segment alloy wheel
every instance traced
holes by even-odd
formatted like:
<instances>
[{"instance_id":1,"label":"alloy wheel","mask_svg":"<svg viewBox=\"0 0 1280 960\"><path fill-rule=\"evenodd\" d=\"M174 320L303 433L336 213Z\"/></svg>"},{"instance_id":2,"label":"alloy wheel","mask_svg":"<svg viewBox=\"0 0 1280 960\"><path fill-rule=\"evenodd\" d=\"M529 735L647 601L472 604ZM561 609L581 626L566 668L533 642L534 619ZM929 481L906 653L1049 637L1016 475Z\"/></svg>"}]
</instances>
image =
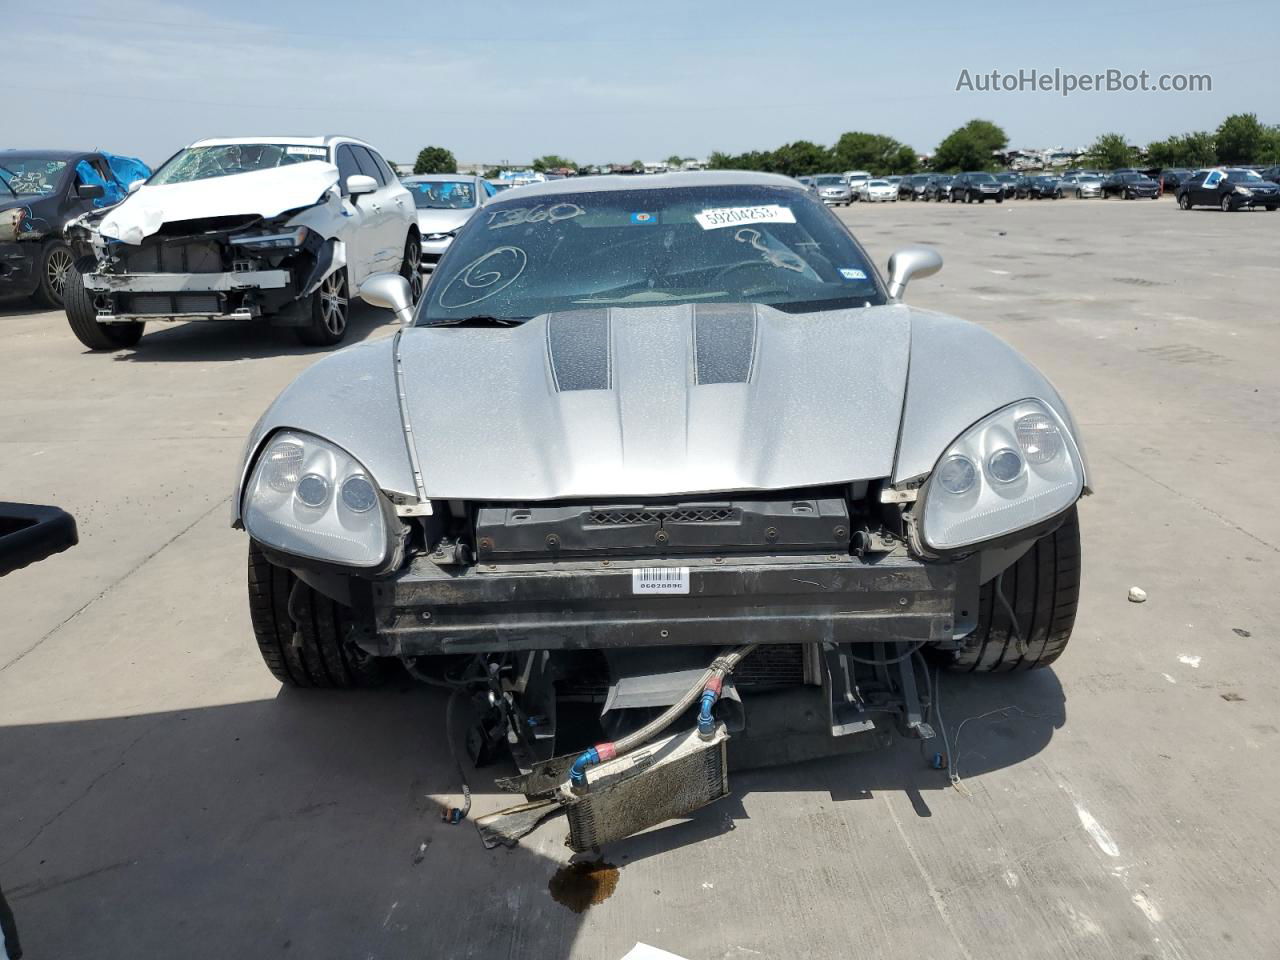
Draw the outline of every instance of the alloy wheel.
<instances>
[{"instance_id":1,"label":"alloy wheel","mask_svg":"<svg viewBox=\"0 0 1280 960\"><path fill-rule=\"evenodd\" d=\"M320 292L321 319L327 331L336 337L341 336L347 324L348 300L345 270L339 269L330 274L321 284Z\"/></svg>"},{"instance_id":2,"label":"alloy wheel","mask_svg":"<svg viewBox=\"0 0 1280 960\"><path fill-rule=\"evenodd\" d=\"M68 250L59 248L52 251L49 256L46 263L47 278L49 287L60 301L64 299L68 276L72 266L72 257Z\"/></svg>"},{"instance_id":3,"label":"alloy wheel","mask_svg":"<svg viewBox=\"0 0 1280 960\"><path fill-rule=\"evenodd\" d=\"M416 304L422 294L424 287L424 282L421 270L421 247L419 242L411 236L406 245L404 270L409 275L405 276L410 285L412 302Z\"/></svg>"}]
</instances>

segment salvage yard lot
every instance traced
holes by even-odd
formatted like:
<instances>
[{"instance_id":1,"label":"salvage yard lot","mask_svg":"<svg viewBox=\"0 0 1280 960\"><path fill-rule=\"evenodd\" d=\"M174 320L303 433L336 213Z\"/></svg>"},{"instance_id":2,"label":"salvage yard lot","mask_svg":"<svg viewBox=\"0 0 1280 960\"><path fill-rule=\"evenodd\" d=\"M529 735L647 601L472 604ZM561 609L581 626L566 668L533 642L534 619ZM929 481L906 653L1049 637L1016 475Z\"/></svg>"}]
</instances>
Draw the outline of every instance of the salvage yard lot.
<instances>
[{"instance_id":1,"label":"salvage yard lot","mask_svg":"<svg viewBox=\"0 0 1280 960\"><path fill-rule=\"evenodd\" d=\"M315 357L282 332L237 325L152 326L136 351L85 353L59 314L0 303L0 497L58 504L77 516L83 542L71 552L0 581L0 874L31 958L200 957L620 957L639 940L694 960L746 957L1241 957L1269 956L1280 933L1273 865L1280 856L1280 773L1268 760L1280 744L1280 600L1274 586L1280 559L1278 310L1280 214L1177 211L1170 201L1020 201L998 205L858 204L838 211L881 266L895 248L919 241L939 248L944 271L908 288L907 301L979 321L1023 351L1067 397L1083 431L1096 493L1081 504L1085 580L1073 643L1054 669L1015 677L941 678L941 707L962 782L957 789L906 740L882 752L733 775L731 797L685 823L664 826L606 849L595 904L575 913L548 890L568 855L558 819L510 851L484 851L471 827L441 824L438 803L457 801L458 779L436 729L445 699L408 683L371 695L281 690L263 669L250 632L244 587L245 536L228 529L228 497L241 443L272 396ZM357 308L350 341L393 333L390 313ZM506 805L475 773L477 814ZM1148 591L1145 605L1126 601L1131 584Z\"/></svg>"}]
</instances>

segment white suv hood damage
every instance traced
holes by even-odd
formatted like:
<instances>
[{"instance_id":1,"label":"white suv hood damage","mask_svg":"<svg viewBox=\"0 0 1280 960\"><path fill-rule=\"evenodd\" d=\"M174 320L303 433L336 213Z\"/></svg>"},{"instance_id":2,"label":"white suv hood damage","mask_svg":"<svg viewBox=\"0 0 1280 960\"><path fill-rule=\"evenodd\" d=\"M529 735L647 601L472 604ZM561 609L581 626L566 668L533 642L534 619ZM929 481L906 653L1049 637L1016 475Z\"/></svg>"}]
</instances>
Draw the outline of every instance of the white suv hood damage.
<instances>
[{"instance_id":1,"label":"white suv hood damage","mask_svg":"<svg viewBox=\"0 0 1280 960\"><path fill-rule=\"evenodd\" d=\"M256 215L269 219L287 211L318 204L338 180L338 168L327 161L316 160L280 167L182 183L141 187L105 216L97 229L102 236L136 245L168 223L214 217Z\"/></svg>"}]
</instances>

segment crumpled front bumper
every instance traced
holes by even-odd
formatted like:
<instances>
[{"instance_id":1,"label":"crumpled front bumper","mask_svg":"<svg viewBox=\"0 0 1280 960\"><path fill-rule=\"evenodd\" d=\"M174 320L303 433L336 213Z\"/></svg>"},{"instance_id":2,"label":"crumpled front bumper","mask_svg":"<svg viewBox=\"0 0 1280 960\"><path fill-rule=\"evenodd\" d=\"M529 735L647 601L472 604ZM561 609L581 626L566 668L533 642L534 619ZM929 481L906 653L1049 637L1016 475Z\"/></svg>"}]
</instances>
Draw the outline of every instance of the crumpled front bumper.
<instances>
[{"instance_id":1,"label":"crumpled front bumper","mask_svg":"<svg viewBox=\"0 0 1280 960\"><path fill-rule=\"evenodd\" d=\"M239 271L224 273L144 273L122 274L99 273L86 275L83 282L86 289L104 293L119 292L152 293L227 292L262 289L282 289L291 282L291 273L286 269L254 271Z\"/></svg>"},{"instance_id":2,"label":"crumpled front bumper","mask_svg":"<svg viewBox=\"0 0 1280 960\"><path fill-rule=\"evenodd\" d=\"M683 570L686 592L637 595L637 572L655 565L621 560L440 567L421 557L395 576L371 583L376 640L371 651L382 655L415 655L541 649L597 649L638 646L822 642L834 643L948 640L972 628L966 624L975 607L978 574L964 563L920 563L904 555L885 555L871 561L834 553L818 556L703 558L664 562L661 567Z\"/></svg>"}]
</instances>

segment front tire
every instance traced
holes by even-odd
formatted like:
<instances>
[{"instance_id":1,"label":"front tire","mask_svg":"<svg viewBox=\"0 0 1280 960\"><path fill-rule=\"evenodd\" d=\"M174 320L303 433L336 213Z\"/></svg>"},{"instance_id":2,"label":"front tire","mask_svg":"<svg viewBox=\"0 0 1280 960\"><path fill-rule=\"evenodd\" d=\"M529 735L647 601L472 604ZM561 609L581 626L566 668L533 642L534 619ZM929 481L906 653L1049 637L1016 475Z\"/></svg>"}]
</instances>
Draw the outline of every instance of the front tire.
<instances>
[{"instance_id":1,"label":"front tire","mask_svg":"<svg viewBox=\"0 0 1280 960\"><path fill-rule=\"evenodd\" d=\"M252 541L249 546L247 580L251 621L261 657L273 676L286 686L345 689L375 687L384 680L386 661L365 653L349 638L353 625L352 611L301 582L288 570L270 563L260 548Z\"/></svg>"},{"instance_id":2,"label":"front tire","mask_svg":"<svg viewBox=\"0 0 1280 960\"><path fill-rule=\"evenodd\" d=\"M305 326L296 328L297 337L304 344L312 346L332 346L341 342L345 336L349 319L350 301L346 267L340 267L323 279L319 288L310 296L310 322Z\"/></svg>"},{"instance_id":3,"label":"front tire","mask_svg":"<svg viewBox=\"0 0 1280 960\"><path fill-rule=\"evenodd\" d=\"M988 673L1035 669L1049 666L1063 653L1069 641L1077 611L1081 568L1081 553L1077 510L1072 506L1057 529L1038 540L1018 561L980 588L977 627L959 650L935 650L930 654L950 671ZM1008 603L1008 609L997 592L997 585ZM1015 615L1011 622L1009 608Z\"/></svg>"},{"instance_id":4,"label":"front tire","mask_svg":"<svg viewBox=\"0 0 1280 960\"><path fill-rule=\"evenodd\" d=\"M136 346L143 334L145 323L139 321L104 324L97 321L97 307L93 295L84 287L83 274L92 272L96 267L96 260L92 257L84 257L74 262L67 277L64 293L64 307L70 328L76 337L85 347L95 351L109 351Z\"/></svg>"},{"instance_id":5,"label":"front tire","mask_svg":"<svg viewBox=\"0 0 1280 960\"><path fill-rule=\"evenodd\" d=\"M1184 194L1178 198L1178 205L1181 210L1187 211L1191 209L1192 205L1188 194Z\"/></svg>"},{"instance_id":6,"label":"front tire","mask_svg":"<svg viewBox=\"0 0 1280 960\"><path fill-rule=\"evenodd\" d=\"M1220 205L1223 212L1232 212L1234 208L1230 194L1223 194Z\"/></svg>"}]
</instances>

